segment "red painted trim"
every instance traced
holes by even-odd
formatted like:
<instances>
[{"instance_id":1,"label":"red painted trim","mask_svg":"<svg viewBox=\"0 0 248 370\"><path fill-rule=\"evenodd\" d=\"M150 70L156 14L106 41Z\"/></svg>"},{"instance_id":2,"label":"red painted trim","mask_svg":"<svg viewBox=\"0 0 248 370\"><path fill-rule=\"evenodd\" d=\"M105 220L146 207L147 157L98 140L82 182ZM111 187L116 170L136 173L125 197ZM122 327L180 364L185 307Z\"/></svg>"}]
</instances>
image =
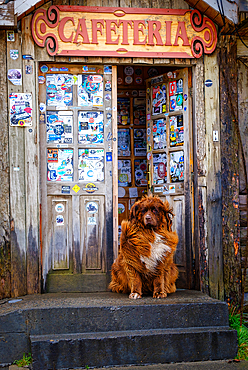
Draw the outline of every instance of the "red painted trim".
<instances>
[{"instance_id":1,"label":"red painted trim","mask_svg":"<svg viewBox=\"0 0 248 370\"><path fill-rule=\"evenodd\" d=\"M116 12L117 14L121 12L122 13L123 11L123 16L126 14L141 14L160 15L158 14L165 15L184 15L188 12L192 11L188 9L168 9L146 8L130 8L102 7L80 6L57 5L60 11L67 12L75 12L98 13L112 13Z\"/></svg>"},{"instance_id":2,"label":"red painted trim","mask_svg":"<svg viewBox=\"0 0 248 370\"><path fill-rule=\"evenodd\" d=\"M56 54L55 56L88 56L109 57L136 57L141 58L139 57L154 58L189 58L193 59L193 56L188 54L185 52L177 52L179 53L173 52L134 52L130 51L125 53L119 53L115 51L109 51L81 50L83 51L77 50L62 50L61 52Z\"/></svg>"}]
</instances>

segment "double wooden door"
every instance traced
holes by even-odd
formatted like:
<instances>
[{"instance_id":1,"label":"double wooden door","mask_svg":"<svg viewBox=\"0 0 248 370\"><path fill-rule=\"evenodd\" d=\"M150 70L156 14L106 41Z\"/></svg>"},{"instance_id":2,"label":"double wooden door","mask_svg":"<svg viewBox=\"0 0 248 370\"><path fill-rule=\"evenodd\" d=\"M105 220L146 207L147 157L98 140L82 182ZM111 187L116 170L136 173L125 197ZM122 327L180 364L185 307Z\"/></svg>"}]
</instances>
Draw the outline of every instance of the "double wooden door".
<instances>
[{"instance_id":1,"label":"double wooden door","mask_svg":"<svg viewBox=\"0 0 248 370\"><path fill-rule=\"evenodd\" d=\"M49 292L83 292L106 291L112 263L118 252L118 211L120 224L125 208L126 214L133 202L146 193L153 193L170 202L174 208L175 218L173 224L179 236L179 242L176 254L176 260L180 273L178 288L191 288L192 234L191 210L192 206L192 193L191 174L192 170L191 125L191 108L189 90L191 79L188 69L174 70L147 79L141 90L136 91L128 106L126 97L120 97L117 105L117 67L90 65L47 63L40 63L39 68L39 104L41 176L41 260L44 289ZM127 70L129 81L131 72L140 85L142 68L136 69L130 66ZM129 143L124 136L127 132L131 133ZM129 152L130 158L125 158L124 152ZM117 162L117 150L119 155Z\"/></svg>"}]
</instances>

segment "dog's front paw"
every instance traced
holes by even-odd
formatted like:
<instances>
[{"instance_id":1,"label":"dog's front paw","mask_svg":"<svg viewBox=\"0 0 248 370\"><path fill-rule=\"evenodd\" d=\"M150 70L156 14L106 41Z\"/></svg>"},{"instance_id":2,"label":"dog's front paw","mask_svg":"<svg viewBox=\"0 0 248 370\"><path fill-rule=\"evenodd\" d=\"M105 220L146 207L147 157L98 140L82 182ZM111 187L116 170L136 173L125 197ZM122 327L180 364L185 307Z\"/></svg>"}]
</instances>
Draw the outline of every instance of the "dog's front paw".
<instances>
[{"instance_id":1,"label":"dog's front paw","mask_svg":"<svg viewBox=\"0 0 248 370\"><path fill-rule=\"evenodd\" d=\"M154 292L153 294L153 298L158 298L158 299L162 298L166 298L167 297L167 293Z\"/></svg>"},{"instance_id":2,"label":"dog's front paw","mask_svg":"<svg viewBox=\"0 0 248 370\"><path fill-rule=\"evenodd\" d=\"M141 297L142 296L138 293L130 293L129 298L132 299L140 299Z\"/></svg>"}]
</instances>

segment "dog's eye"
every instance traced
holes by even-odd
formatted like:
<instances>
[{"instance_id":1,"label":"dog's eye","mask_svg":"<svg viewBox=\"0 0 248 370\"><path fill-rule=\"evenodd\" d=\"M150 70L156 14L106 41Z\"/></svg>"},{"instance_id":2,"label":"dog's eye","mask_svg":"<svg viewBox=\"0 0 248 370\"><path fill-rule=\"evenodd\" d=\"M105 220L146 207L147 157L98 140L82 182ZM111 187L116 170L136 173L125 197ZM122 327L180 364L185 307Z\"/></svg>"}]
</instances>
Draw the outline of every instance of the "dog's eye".
<instances>
[{"instance_id":1,"label":"dog's eye","mask_svg":"<svg viewBox=\"0 0 248 370\"><path fill-rule=\"evenodd\" d=\"M151 211L155 214L157 214L159 212L155 209L154 209Z\"/></svg>"},{"instance_id":2,"label":"dog's eye","mask_svg":"<svg viewBox=\"0 0 248 370\"><path fill-rule=\"evenodd\" d=\"M145 214L147 211L147 209L142 209L141 213L142 211L142 214Z\"/></svg>"}]
</instances>

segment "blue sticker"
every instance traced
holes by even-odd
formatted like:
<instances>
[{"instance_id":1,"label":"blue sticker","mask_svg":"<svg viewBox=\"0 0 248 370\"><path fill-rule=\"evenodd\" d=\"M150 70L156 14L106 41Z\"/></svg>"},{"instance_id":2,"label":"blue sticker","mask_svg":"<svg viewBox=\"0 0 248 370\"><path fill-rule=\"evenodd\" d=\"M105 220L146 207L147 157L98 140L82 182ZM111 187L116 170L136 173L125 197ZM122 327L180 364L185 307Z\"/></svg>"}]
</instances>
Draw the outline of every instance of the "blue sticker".
<instances>
[{"instance_id":1,"label":"blue sticker","mask_svg":"<svg viewBox=\"0 0 248 370\"><path fill-rule=\"evenodd\" d=\"M205 81L205 86L207 87L211 87L213 83L212 80L209 79Z\"/></svg>"},{"instance_id":2,"label":"blue sticker","mask_svg":"<svg viewBox=\"0 0 248 370\"><path fill-rule=\"evenodd\" d=\"M109 161L112 162L112 152L106 152L106 161L109 162Z\"/></svg>"},{"instance_id":3,"label":"blue sticker","mask_svg":"<svg viewBox=\"0 0 248 370\"><path fill-rule=\"evenodd\" d=\"M64 72L68 72L69 70L69 69L65 67L62 67L58 70Z\"/></svg>"},{"instance_id":4,"label":"blue sticker","mask_svg":"<svg viewBox=\"0 0 248 370\"><path fill-rule=\"evenodd\" d=\"M61 189L61 193L64 194L70 194L70 186L62 186Z\"/></svg>"},{"instance_id":5,"label":"blue sticker","mask_svg":"<svg viewBox=\"0 0 248 370\"><path fill-rule=\"evenodd\" d=\"M48 71L48 67L45 65L44 65L40 67L41 72L46 73Z\"/></svg>"}]
</instances>

